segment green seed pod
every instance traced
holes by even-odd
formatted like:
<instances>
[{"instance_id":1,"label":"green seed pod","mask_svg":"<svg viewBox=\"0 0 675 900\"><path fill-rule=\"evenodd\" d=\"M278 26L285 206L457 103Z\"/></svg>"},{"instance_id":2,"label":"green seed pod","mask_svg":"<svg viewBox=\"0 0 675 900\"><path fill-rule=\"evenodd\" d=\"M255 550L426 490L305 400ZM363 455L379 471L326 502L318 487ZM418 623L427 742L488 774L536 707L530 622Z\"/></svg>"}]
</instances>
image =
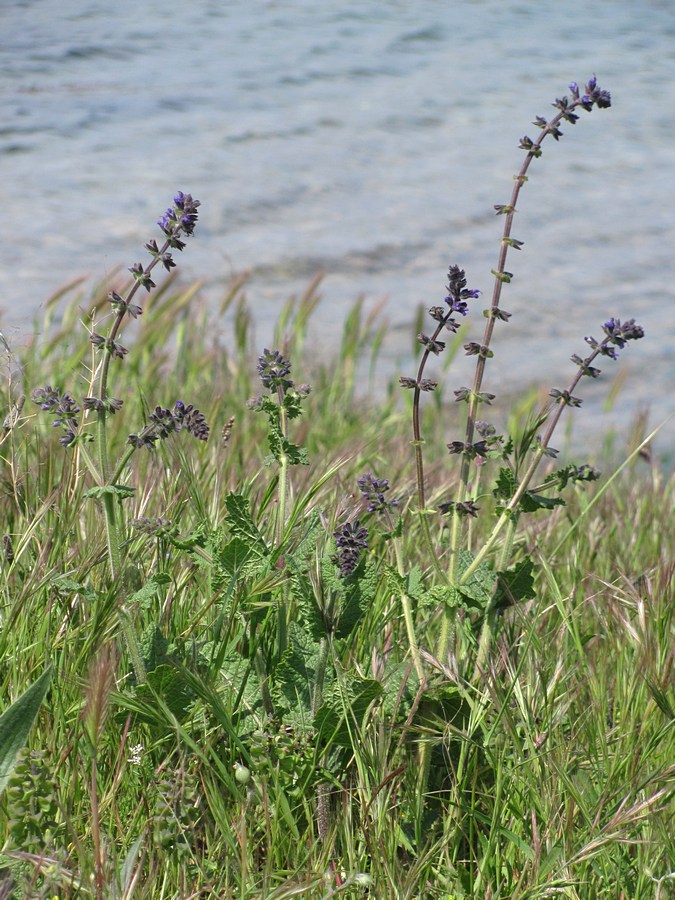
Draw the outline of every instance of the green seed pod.
<instances>
[{"instance_id":1,"label":"green seed pod","mask_svg":"<svg viewBox=\"0 0 675 900\"><path fill-rule=\"evenodd\" d=\"M251 775L250 770L246 767L239 763L234 763L235 778L239 784L246 785L250 781Z\"/></svg>"}]
</instances>

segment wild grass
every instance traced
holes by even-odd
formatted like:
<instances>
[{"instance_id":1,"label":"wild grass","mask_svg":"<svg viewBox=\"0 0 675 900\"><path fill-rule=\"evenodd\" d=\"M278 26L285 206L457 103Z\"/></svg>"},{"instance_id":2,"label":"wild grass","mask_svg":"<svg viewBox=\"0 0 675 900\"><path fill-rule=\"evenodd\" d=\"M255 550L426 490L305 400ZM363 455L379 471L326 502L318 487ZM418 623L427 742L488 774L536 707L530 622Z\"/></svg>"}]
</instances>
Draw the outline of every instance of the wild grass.
<instances>
[{"instance_id":1,"label":"wild grass","mask_svg":"<svg viewBox=\"0 0 675 900\"><path fill-rule=\"evenodd\" d=\"M111 386L123 408L104 414L105 454L88 435L101 439L101 354L83 335L112 327L132 295L122 277L86 296L75 283L50 302L39 340L5 348L6 374L0 395L7 416L0 440L2 549L0 612L0 897L281 898L662 898L675 890L674 500L675 482L655 450L649 459L632 434L621 465L590 481L548 454L542 414L531 404L512 417L509 440L483 429L486 444L473 451L480 377L466 415L449 385L439 384L421 405L420 373L411 392L392 383L373 397L359 373L373 369L386 324L356 304L346 319L341 345L330 359L318 358L306 336L318 304L318 283L281 310L274 341L278 354L256 348L242 279L228 286L216 315L197 285L184 287L171 275L146 299L143 315L124 329L129 354L110 371ZM52 399L58 389L64 422L55 429L39 406ZM464 431L476 471L461 462L451 436ZM201 420L173 402L193 403L210 425L209 441L199 439ZM541 464L534 482L520 482L534 457ZM188 426L158 434L157 423L187 422ZM88 409L75 411L73 397L93 398ZM504 285L504 256L494 274ZM523 147L535 159L540 140ZM492 540L484 565L474 562Z\"/></svg>"}]
</instances>

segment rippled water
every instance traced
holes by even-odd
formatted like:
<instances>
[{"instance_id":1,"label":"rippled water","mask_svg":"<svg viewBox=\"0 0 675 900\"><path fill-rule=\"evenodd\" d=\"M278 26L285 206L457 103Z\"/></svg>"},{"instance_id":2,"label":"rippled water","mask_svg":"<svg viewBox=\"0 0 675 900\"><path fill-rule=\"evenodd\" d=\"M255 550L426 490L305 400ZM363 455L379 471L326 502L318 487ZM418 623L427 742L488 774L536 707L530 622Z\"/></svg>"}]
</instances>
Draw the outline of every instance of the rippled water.
<instances>
[{"instance_id":1,"label":"rippled water","mask_svg":"<svg viewBox=\"0 0 675 900\"><path fill-rule=\"evenodd\" d=\"M571 371L568 359L609 315L639 319L648 338L629 348L612 370L631 369L614 421L623 425L642 403L650 404L654 424L672 411L675 378L673 293L675 152L675 5L668 1L609 0L603 4L478 0L236 2L196 0L190 4L91 0L5 0L0 7L0 151L4 199L0 228L2 331L16 341L54 290L80 273L96 280L143 257L141 247L176 188L190 191L204 203L197 235L180 260L184 277L202 276L215 300L232 272L251 271L249 291L261 345L283 300L324 270L318 341L330 348L345 312L359 293L371 304L384 296L390 329L384 353L391 366L399 359L408 373L409 333L417 303L442 303L446 267L456 262L467 270L470 285L490 293L501 228L492 204L507 201L522 155L517 142L572 79L582 82L593 72L614 97L613 109L586 115L533 164L513 232L526 246L508 260L515 277L503 301L514 317L497 335L493 383L518 388L538 380L558 384ZM607 383L588 386L579 425L590 431ZM466 338L478 338L483 320L478 310Z\"/></svg>"}]
</instances>

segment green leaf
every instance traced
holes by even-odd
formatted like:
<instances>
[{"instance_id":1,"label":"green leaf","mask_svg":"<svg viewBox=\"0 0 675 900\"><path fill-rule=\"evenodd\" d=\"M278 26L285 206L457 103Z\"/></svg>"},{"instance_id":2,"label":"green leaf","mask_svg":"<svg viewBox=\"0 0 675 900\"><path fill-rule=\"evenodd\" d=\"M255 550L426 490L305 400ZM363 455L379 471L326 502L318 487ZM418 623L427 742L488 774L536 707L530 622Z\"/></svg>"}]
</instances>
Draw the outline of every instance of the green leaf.
<instances>
[{"instance_id":1,"label":"green leaf","mask_svg":"<svg viewBox=\"0 0 675 900\"><path fill-rule=\"evenodd\" d=\"M412 599L419 601L425 596L425 590L422 573L419 566L415 565L408 574L401 576L397 570L391 565L386 565L383 570L383 574L387 582L388 588L392 593L404 593Z\"/></svg>"},{"instance_id":2,"label":"green leaf","mask_svg":"<svg viewBox=\"0 0 675 900\"><path fill-rule=\"evenodd\" d=\"M267 555L267 548L263 537L252 519L250 512L248 499L239 494L229 493L225 500L228 525L232 535L241 538L251 549L259 554Z\"/></svg>"},{"instance_id":3,"label":"green leaf","mask_svg":"<svg viewBox=\"0 0 675 900\"><path fill-rule=\"evenodd\" d=\"M318 510L314 510L304 517L302 525L303 533L297 545L292 551L285 554L286 566L291 573L298 573L306 571L309 561L314 558L317 552L317 548L323 545L322 539L325 535L325 530Z\"/></svg>"},{"instance_id":4,"label":"green leaf","mask_svg":"<svg viewBox=\"0 0 675 900\"><path fill-rule=\"evenodd\" d=\"M0 715L0 794L3 792L15 767L17 755L26 743L29 732L36 718L49 686L51 679L51 667L48 667L42 675Z\"/></svg>"},{"instance_id":5,"label":"green leaf","mask_svg":"<svg viewBox=\"0 0 675 900\"><path fill-rule=\"evenodd\" d=\"M368 559L362 572L357 579L342 579L344 594L337 615L337 625L334 633L337 638L347 637L361 620L373 603L378 587L378 567L372 559Z\"/></svg>"},{"instance_id":6,"label":"green leaf","mask_svg":"<svg viewBox=\"0 0 675 900\"><path fill-rule=\"evenodd\" d=\"M167 580L165 575L160 574L151 577L144 585L130 596L127 601L128 604L136 604L140 606L144 609L150 608L160 586L166 584Z\"/></svg>"},{"instance_id":7,"label":"green leaf","mask_svg":"<svg viewBox=\"0 0 675 900\"><path fill-rule=\"evenodd\" d=\"M167 662L167 654L169 643L166 637L162 634L161 630L157 624L153 623L146 628L141 635L140 644L140 649L147 672L151 672Z\"/></svg>"},{"instance_id":8,"label":"green leaf","mask_svg":"<svg viewBox=\"0 0 675 900\"><path fill-rule=\"evenodd\" d=\"M217 550L213 548L213 556L215 565L214 584L223 580L228 581L233 578L241 578L254 577L260 573L261 565L261 558L247 542L239 537L235 537Z\"/></svg>"},{"instance_id":9,"label":"green leaf","mask_svg":"<svg viewBox=\"0 0 675 900\"><path fill-rule=\"evenodd\" d=\"M565 506L565 500L560 497L548 497L528 491L526 491L520 501L520 507L522 511L527 513L536 511L540 509L552 509L557 506Z\"/></svg>"},{"instance_id":10,"label":"green leaf","mask_svg":"<svg viewBox=\"0 0 675 900\"><path fill-rule=\"evenodd\" d=\"M467 581L462 580L463 572L467 570L473 561L474 555L468 551L464 550L458 553L458 565L459 581L457 586L465 601L465 605L471 608L486 609L491 601L496 579L496 573L486 564L482 562Z\"/></svg>"},{"instance_id":11,"label":"green leaf","mask_svg":"<svg viewBox=\"0 0 675 900\"><path fill-rule=\"evenodd\" d=\"M84 493L84 497L98 499L102 499L107 495L117 496L121 499L132 497L135 493L135 489L125 485L118 484L116 485L110 485L96 486L91 488Z\"/></svg>"},{"instance_id":12,"label":"green leaf","mask_svg":"<svg viewBox=\"0 0 675 900\"><path fill-rule=\"evenodd\" d=\"M289 628L289 644L280 661L274 669L274 678L273 695L275 702L279 702L290 713L290 720L307 725L311 720L312 696L316 679L316 670L318 659L319 645L310 634L293 622Z\"/></svg>"},{"instance_id":13,"label":"green leaf","mask_svg":"<svg viewBox=\"0 0 675 900\"><path fill-rule=\"evenodd\" d=\"M182 720L194 698L193 694L180 670L170 665L162 664L147 673L147 683L141 684L136 687L136 696L138 700L144 700L152 704L157 696L163 701L178 721Z\"/></svg>"},{"instance_id":14,"label":"green leaf","mask_svg":"<svg viewBox=\"0 0 675 900\"><path fill-rule=\"evenodd\" d=\"M364 717L373 702L379 698L384 690L378 681L352 676L346 676L339 681L336 681L324 690L324 701L315 717L315 725L321 739L346 747L352 747L352 735L356 738L355 730L359 731Z\"/></svg>"},{"instance_id":15,"label":"green leaf","mask_svg":"<svg viewBox=\"0 0 675 900\"><path fill-rule=\"evenodd\" d=\"M410 598L418 601L422 599L425 593L425 589L423 575L419 566L415 565L405 577L404 588L405 592Z\"/></svg>"},{"instance_id":16,"label":"green leaf","mask_svg":"<svg viewBox=\"0 0 675 900\"><path fill-rule=\"evenodd\" d=\"M530 559L521 562L511 569L497 573L498 580L493 602L493 609L504 609L518 602L530 599L535 596L533 575L534 565Z\"/></svg>"},{"instance_id":17,"label":"green leaf","mask_svg":"<svg viewBox=\"0 0 675 900\"><path fill-rule=\"evenodd\" d=\"M512 470L508 468L501 468L497 477L493 491L494 498L509 500L517 490L518 484L516 477Z\"/></svg>"},{"instance_id":18,"label":"green leaf","mask_svg":"<svg viewBox=\"0 0 675 900\"><path fill-rule=\"evenodd\" d=\"M413 666L406 662L387 664L384 678L382 704L383 711L388 718L396 717L396 721L400 721L407 716L411 709L419 687L419 679Z\"/></svg>"},{"instance_id":19,"label":"green leaf","mask_svg":"<svg viewBox=\"0 0 675 900\"><path fill-rule=\"evenodd\" d=\"M466 604L465 599L459 589L451 585L436 585L425 593L421 606L427 609L432 609L441 604L448 609L466 608Z\"/></svg>"},{"instance_id":20,"label":"green leaf","mask_svg":"<svg viewBox=\"0 0 675 900\"><path fill-rule=\"evenodd\" d=\"M319 602L333 603L335 590L328 586L322 578L320 585L321 597L317 598L317 591L308 576L304 572L291 575L292 595L298 606L300 620L305 630L311 635L313 640L318 641L327 635L327 623L324 617L324 613L320 607Z\"/></svg>"}]
</instances>

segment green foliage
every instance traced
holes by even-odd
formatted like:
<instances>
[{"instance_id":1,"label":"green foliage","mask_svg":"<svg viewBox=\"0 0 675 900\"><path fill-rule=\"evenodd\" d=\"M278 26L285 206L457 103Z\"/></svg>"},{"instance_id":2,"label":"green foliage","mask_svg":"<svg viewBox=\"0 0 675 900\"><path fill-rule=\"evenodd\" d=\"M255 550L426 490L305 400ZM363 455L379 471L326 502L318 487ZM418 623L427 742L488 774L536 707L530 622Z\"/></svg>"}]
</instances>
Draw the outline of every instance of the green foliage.
<instances>
[{"instance_id":1,"label":"green foliage","mask_svg":"<svg viewBox=\"0 0 675 900\"><path fill-rule=\"evenodd\" d=\"M120 633L118 590L109 584L99 505L87 502L60 447L45 447L38 423L12 436L23 483L0 497L13 530L14 559L3 567L2 671L6 684L39 665L47 649L61 669L49 711L28 734L34 748L15 769L0 815L11 878L24 894L42 877L17 852L47 853L54 862L40 889L75 897L71 872L84 879L97 871L91 811L96 798L105 846L101 871L111 894L136 878L139 896L155 897L157 883L167 883L166 896L187 896L200 889L219 895L283 896L303 885L308 897L339 889L358 896L368 882L378 896L535 896L565 885L588 900L620 883L627 896L652 897L654 879L665 877L672 840L669 825L674 737L667 712L675 707L668 664L672 635L672 573L663 554L673 482L619 481L606 494L582 494L573 469L555 483L543 478L534 493L552 496L564 479L570 493L565 511L556 507L544 532L538 517L516 516L508 561L478 557L485 526L475 523L472 550L460 550L452 582L445 572L443 520L433 533L443 563L440 573L426 554L420 518L403 505L392 522L360 510L370 542L350 577L339 574L333 530L358 477L388 455L394 492L405 499L408 450L399 417L386 406L370 409L367 432L349 394L325 407L320 388L339 376L339 359L330 374L310 372L315 390L304 400L303 433L310 465L286 482L286 524L278 523L282 462L262 468L266 422L245 409L251 389L247 362L236 379L222 373L229 392L217 407L221 421L237 421L227 445L139 455L123 479L132 488L127 515L163 519L156 533L125 532L120 583L147 679L137 682L122 641L115 667L116 686L97 755L96 795L92 794L89 746L80 744L79 723L90 663L106 640ZM194 361L183 351L192 396L208 409L197 388L208 344L194 333ZM414 670L400 598L409 602L426 680ZM508 503L519 485L511 467L499 461L497 504ZM495 633L479 682L471 682L482 631L489 620ZM444 609L453 615L446 657L434 656ZM446 429L430 418L427 445L443 447ZM219 351L212 364L236 369L235 360ZM111 442L122 441L117 418L109 420ZM129 384L142 377L129 353ZM169 354L147 348L146 362ZM177 394L167 367L163 386Z\"/></svg>"},{"instance_id":2,"label":"green foliage","mask_svg":"<svg viewBox=\"0 0 675 900\"><path fill-rule=\"evenodd\" d=\"M29 733L37 717L51 681L51 669L49 666L38 679L29 687L11 704L6 708L0 716L0 793L4 791L14 768L17 756L27 741Z\"/></svg>"},{"instance_id":3,"label":"green foliage","mask_svg":"<svg viewBox=\"0 0 675 900\"><path fill-rule=\"evenodd\" d=\"M370 350L371 372L387 327L355 303L333 359L313 360L306 337L318 282L283 308L277 328L278 351L265 351L257 364L267 395L252 400L254 364L243 279L230 285L220 312L233 318L233 339L220 335L196 286L179 291L171 278L153 294L123 365L114 370L116 405L106 390L124 304L120 287L104 286L88 301L93 322L113 297L114 331L91 342L106 355L97 368L77 341L82 294L63 309L61 329L12 360L2 402L12 414L3 437L1 511L5 527L0 582L0 681L7 694L51 658L59 666L48 709L42 705L51 678L49 669L0 715L0 774L1 894L114 897L440 897L444 898L651 897L670 886L675 792L672 655L675 575L671 557L675 482L656 463L640 471L639 442L629 449L629 468L594 487L595 469L551 462L549 416L523 404L502 436L475 415L495 398L479 385L455 392L454 405L437 385L429 411L419 407L420 385L397 402L392 381L373 403L357 393L363 353ZM94 381L108 405L67 423L78 439L64 449L38 418L22 417L16 391L70 381L87 397ZM181 443L187 407L162 410L163 395L188 397L207 411L212 439ZM126 409L155 423L130 437L123 424ZM466 345L482 367L493 355L486 343ZM89 456L86 415L95 412L96 454ZM414 413L414 474L404 421ZM313 386L295 386L286 354ZM446 460L451 461L424 474L424 453ZM455 266L449 271L461 301L465 274ZM486 317L488 327L509 316L495 304ZM447 444L449 430L463 426L468 439ZM497 295L513 275L495 269ZM423 338L425 363L438 338ZM526 145L529 160L538 157L540 140ZM574 406L570 390L549 395ZM523 243L505 234L503 244L519 250Z\"/></svg>"}]
</instances>

